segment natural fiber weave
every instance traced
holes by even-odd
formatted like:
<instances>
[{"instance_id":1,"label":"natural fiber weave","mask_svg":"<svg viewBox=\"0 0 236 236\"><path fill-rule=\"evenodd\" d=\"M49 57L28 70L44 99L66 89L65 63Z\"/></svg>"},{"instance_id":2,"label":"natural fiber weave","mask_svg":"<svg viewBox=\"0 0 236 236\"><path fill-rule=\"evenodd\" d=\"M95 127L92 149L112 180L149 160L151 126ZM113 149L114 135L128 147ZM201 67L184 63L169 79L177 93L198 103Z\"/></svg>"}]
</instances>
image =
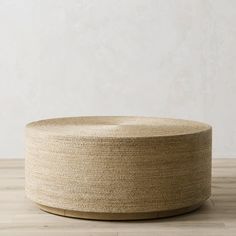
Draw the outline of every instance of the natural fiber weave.
<instances>
[{"instance_id":1,"label":"natural fiber weave","mask_svg":"<svg viewBox=\"0 0 236 236\"><path fill-rule=\"evenodd\" d=\"M43 209L58 214L77 217L104 219L133 219L140 218L140 213L151 217L166 216L165 211L170 213L166 215L172 215L171 211L178 213L178 209L187 209L179 212L180 213L188 211L201 203L210 196L211 186L211 127L202 123L182 120L136 117L80 117L76 118L64 118L45 120L31 123L26 126L26 160L25 164L26 178L26 193L29 198L41 205Z\"/></svg>"}]
</instances>

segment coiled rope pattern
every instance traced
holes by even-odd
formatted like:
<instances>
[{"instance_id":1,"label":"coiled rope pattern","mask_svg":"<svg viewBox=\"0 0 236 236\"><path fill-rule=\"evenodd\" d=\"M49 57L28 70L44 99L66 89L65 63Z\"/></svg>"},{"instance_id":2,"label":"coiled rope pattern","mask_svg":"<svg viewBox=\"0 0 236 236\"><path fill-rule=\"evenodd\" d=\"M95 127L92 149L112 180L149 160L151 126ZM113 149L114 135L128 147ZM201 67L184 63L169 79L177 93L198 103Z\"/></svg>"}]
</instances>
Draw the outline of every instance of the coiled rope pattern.
<instances>
[{"instance_id":1,"label":"coiled rope pattern","mask_svg":"<svg viewBox=\"0 0 236 236\"><path fill-rule=\"evenodd\" d=\"M103 214L133 214L131 218L135 218L135 214L145 213L152 212L168 212L191 207L200 204L210 196L211 184L211 127L201 123L181 120L135 117L78 117L76 118L63 118L46 120L30 123L26 128L26 160L25 164L26 184L26 193L28 197L37 203L50 208L62 209L64 215L72 215L64 211L71 212L79 212ZM96 215L91 218L104 218Z\"/></svg>"}]
</instances>

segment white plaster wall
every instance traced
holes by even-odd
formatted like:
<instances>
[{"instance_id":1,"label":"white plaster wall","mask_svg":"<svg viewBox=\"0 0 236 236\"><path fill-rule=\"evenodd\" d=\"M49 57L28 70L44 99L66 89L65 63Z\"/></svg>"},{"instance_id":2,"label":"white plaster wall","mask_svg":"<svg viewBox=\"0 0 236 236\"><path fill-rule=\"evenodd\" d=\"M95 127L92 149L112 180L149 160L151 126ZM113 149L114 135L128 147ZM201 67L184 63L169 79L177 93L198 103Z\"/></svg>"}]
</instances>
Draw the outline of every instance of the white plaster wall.
<instances>
[{"instance_id":1,"label":"white plaster wall","mask_svg":"<svg viewBox=\"0 0 236 236\"><path fill-rule=\"evenodd\" d=\"M23 158L24 148L24 125L33 120L58 116L101 115L139 115L172 117L199 120L212 124L214 131L214 156L236 157L236 4L234 0L109 0L0 0L0 158Z\"/></svg>"}]
</instances>

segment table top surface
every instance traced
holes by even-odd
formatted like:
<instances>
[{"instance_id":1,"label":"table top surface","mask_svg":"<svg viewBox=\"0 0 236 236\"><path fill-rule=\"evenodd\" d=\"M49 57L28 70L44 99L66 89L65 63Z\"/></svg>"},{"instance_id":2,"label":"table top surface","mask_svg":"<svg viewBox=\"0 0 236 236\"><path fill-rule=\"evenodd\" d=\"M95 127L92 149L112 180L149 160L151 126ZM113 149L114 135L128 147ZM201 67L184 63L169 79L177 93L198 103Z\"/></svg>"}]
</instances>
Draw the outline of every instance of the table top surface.
<instances>
[{"instance_id":1,"label":"table top surface","mask_svg":"<svg viewBox=\"0 0 236 236\"><path fill-rule=\"evenodd\" d=\"M137 117L115 116L91 116L89 117L71 117L50 119L33 122L26 126L26 130L48 135L48 134L53 135L79 137L90 137L119 138L139 138L171 136L192 134L199 133L212 129L209 125L199 122L187 120L177 119L162 118L150 117Z\"/></svg>"},{"instance_id":2,"label":"table top surface","mask_svg":"<svg viewBox=\"0 0 236 236\"><path fill-rule=\"evenodd\" d=\"M86 220L62 217L44 212L38 209L35 204L25 197L24 188L24 160L5 160L1 159L0 164L0 235L6 236L23 235L35 235L55 235L59 236L64 235L82 235L89 236L94 235L117 236L134 236L175 235L179 235L183 236L188 235L224 235L231 236L236 235L236 159L213 159L212 197L206 201L202 207L194 212L179 216L153 220L131 221L124 222L120 221L115 222Z\"/></svg>"}]
</instances>

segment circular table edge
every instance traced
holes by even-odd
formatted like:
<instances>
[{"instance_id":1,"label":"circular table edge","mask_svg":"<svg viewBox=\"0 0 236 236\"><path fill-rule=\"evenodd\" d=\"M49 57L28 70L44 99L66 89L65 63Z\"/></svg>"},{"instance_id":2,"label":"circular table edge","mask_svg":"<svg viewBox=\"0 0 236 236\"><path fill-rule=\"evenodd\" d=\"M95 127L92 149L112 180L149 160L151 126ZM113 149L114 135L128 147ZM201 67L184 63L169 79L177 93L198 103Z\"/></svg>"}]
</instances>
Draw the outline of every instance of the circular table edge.
<instances>
[{"instance_id":1,"label":"circular table edge","mask_svg":"<svg viewBox=\"0 0 236 236\"><path fill-rule=\"evenodd\" d=\"M198 209L205 201L200 202L193 205L177 209L162 211L147 212L125 213L110 213L88 212L78 211L72 210L68 210L57 208L51 207L37 203L36 204L43 211L57 215L68 217L85 219L96 220L106 220L110 221L123 220L141 220L148 219L163 218L168 217L175 216L191 212Z\"/></svg>"}]
</instances>

